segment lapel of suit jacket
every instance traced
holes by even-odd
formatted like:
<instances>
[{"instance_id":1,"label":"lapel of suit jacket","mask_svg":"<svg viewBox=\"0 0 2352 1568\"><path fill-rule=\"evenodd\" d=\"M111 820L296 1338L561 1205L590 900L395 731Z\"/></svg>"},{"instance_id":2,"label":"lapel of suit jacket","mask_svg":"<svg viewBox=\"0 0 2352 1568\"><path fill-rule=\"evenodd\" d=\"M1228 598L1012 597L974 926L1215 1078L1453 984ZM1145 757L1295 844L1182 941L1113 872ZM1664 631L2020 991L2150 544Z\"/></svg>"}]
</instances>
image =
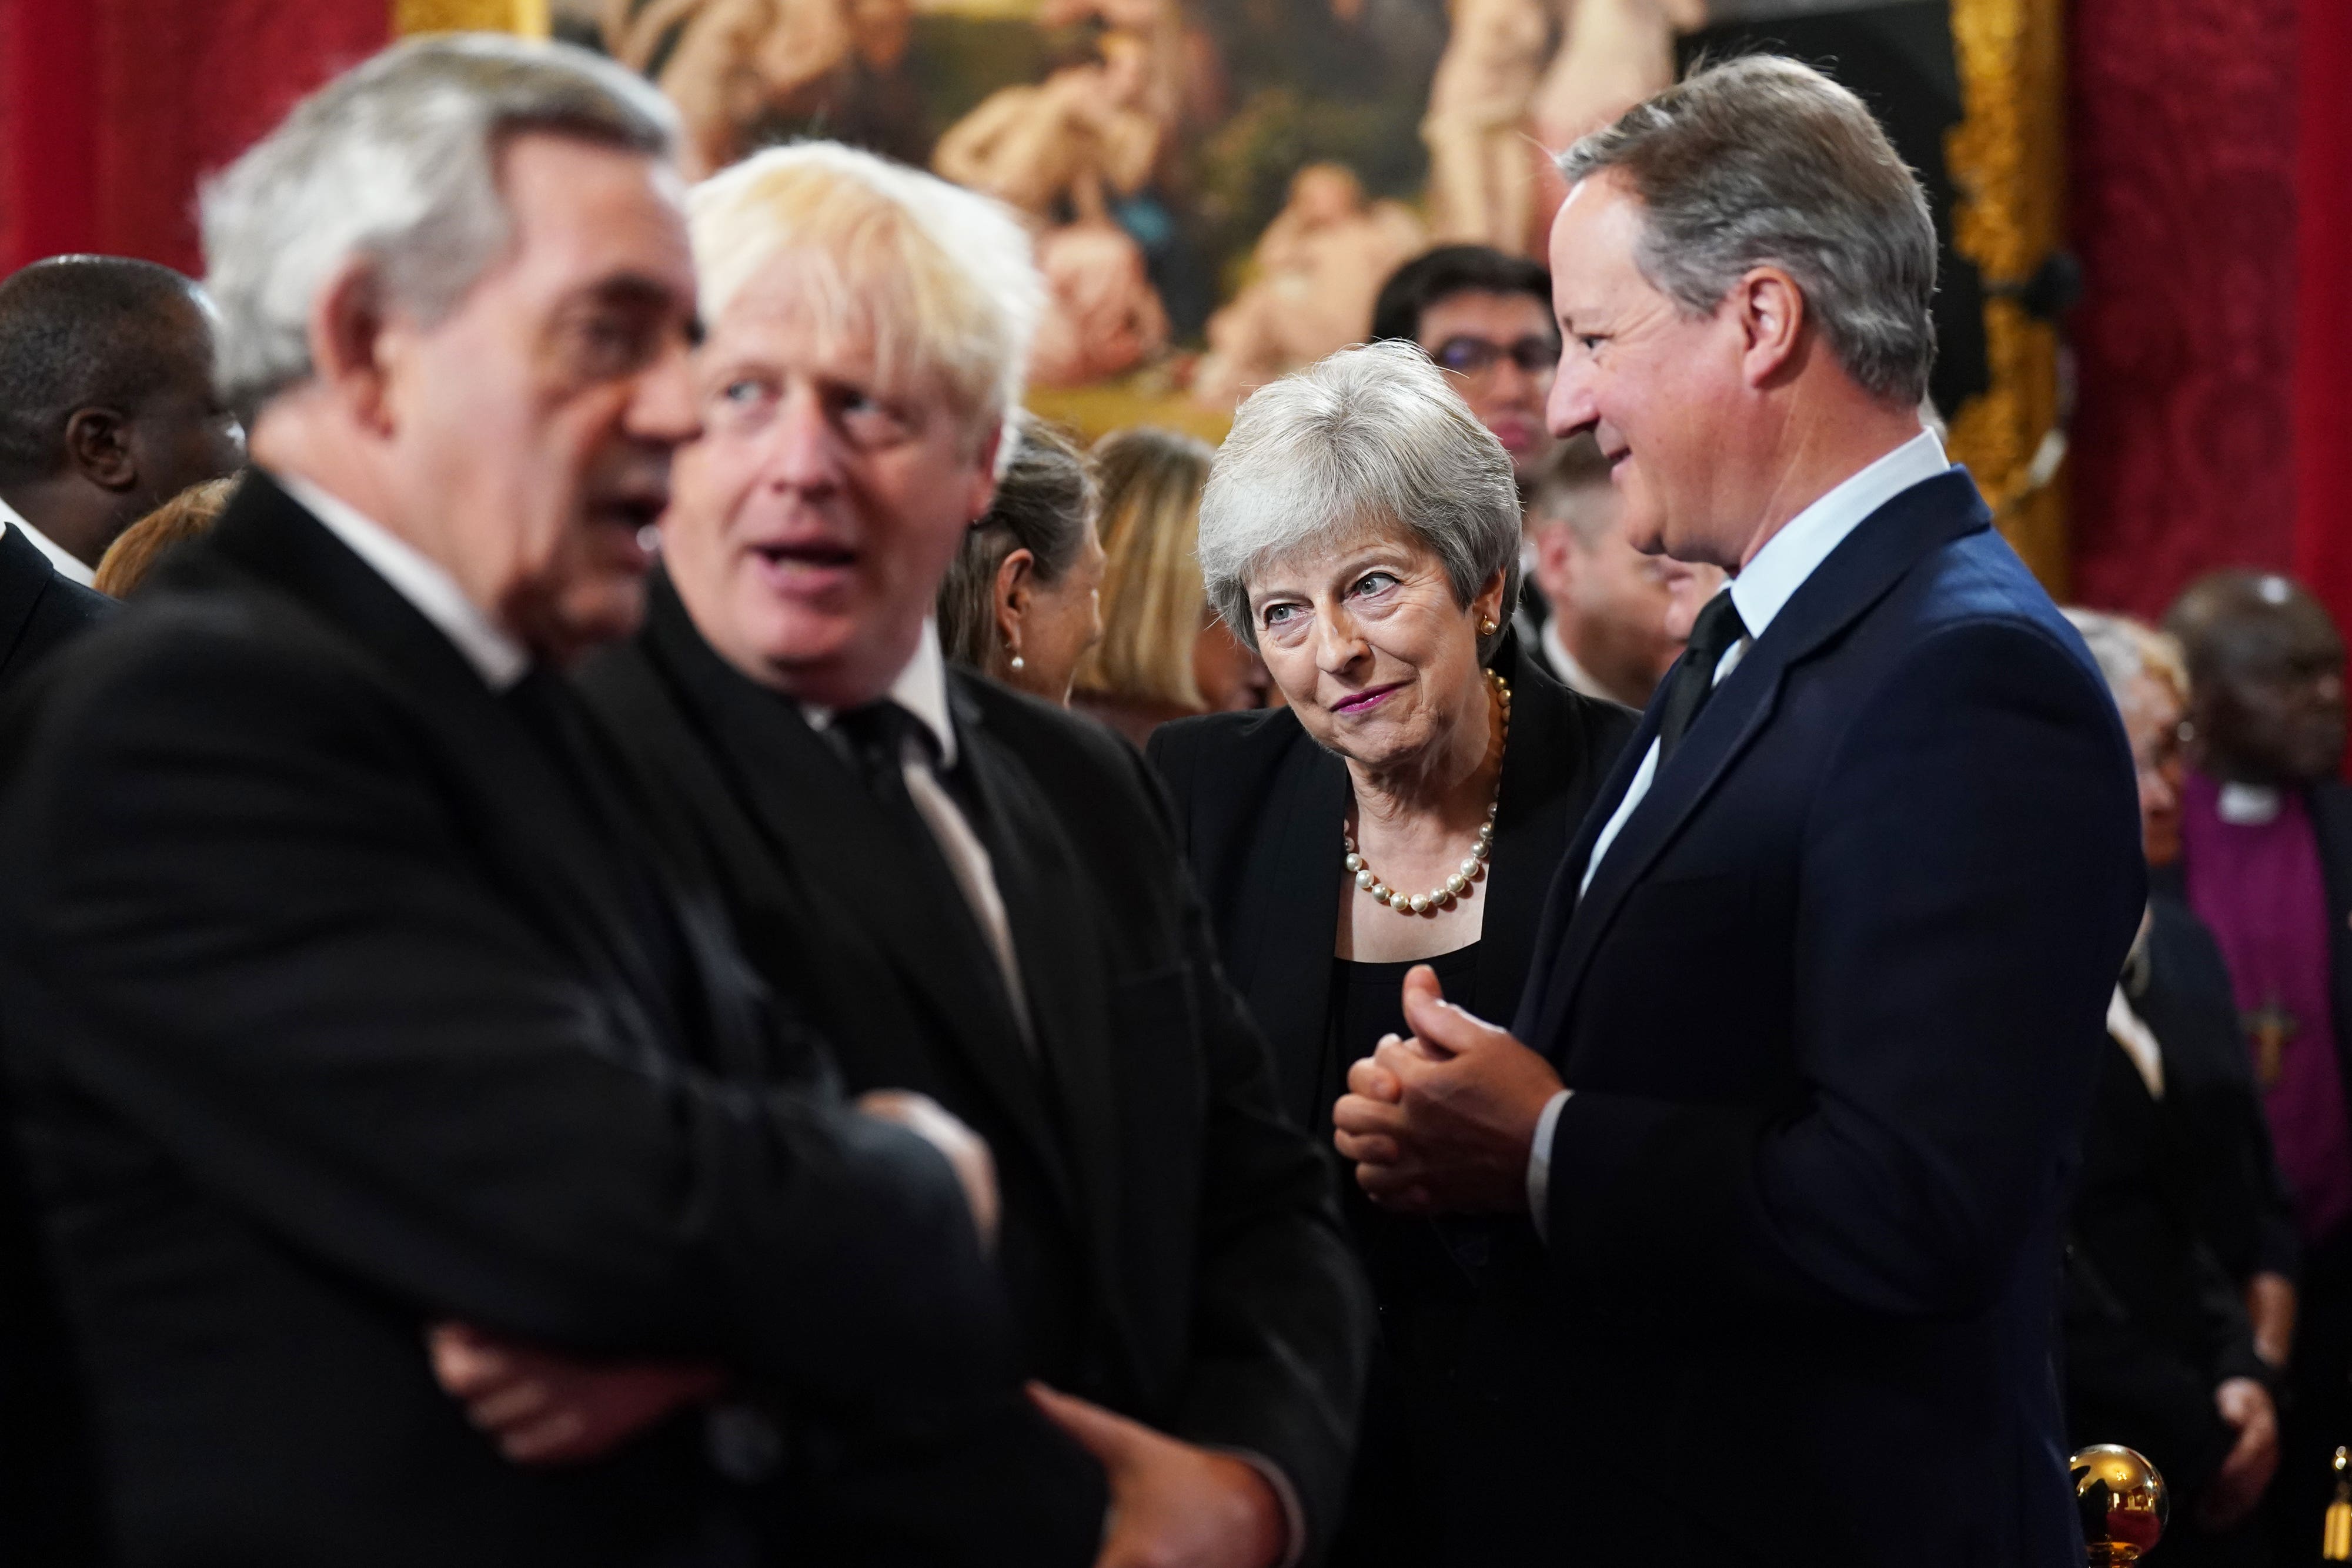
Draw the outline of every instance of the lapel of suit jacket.
<instances>
[{"instance_id":1,"label":"lapel of suit jacket","mask_svg":"<svg viewBox=\"0 0 2352 1568\"><path fill-rule=\"evenodd\" d=\"M1508 1019L1516 1010L1528 980L1540 921L1555 873L1574 828L1562 807L1573 772L1581 759L1566 690L1535 671L1535 659L1516 646L1512 661L1513 725L1503 759L1491 866L1480 894L1488 902L1482 921L1475 996L1451 998L1484 1018Z\"/></svg>"},{"instance_id":2,"label":"lapel of suit jacket","mask_svg":"<svg viewBox=\"0 0 2352 1568\"><path fill-rule=\"evenodd\" d=\"M986 820L973 824L987 844L1024 985L1041 1067L1051 1071L1061 1103L1061 1121L1098 1270L1107 1282L1118 1256L1123 1165L1118 1133L1120 1118L1111 1051L1116 1046L1107 980L1113 965L1090 911L1069 901L1068 892L1086 889L1087 877L1049 801L1015 754L987 729L981 708L961 690L962 674L951 671L949 692L964 768ZM1104 1302L1115 1308L1121 1296L1114 1285L1103 1292Z\"/></svg>"},{"instance_id":3,"label":"lapel of suit jacket","mask_svg":"<svg viewBox=\"0 0 2352 1568\"><path fill-rule=\"evenodd\" d=\"M0 674L4 674L16 654L36 611L55 573L48 558L16 527L0 525Z\"/></svg>"},{"instance_id":4,"label":"lapel of suit jacket","mask_svg":"<svg viewBox=\"0 0 2352 1568\"><path fill-rule=\"evenodd\" d=\"M1803 582L1716 692L1626 821L1567 921L1559 965L1549 977L1537 1038L1555 1044L1570 1002L1601 937L1628 894L1690 816L1762 729L1774 711L1786 671L1865 612L1927 552L1990 525L1990 516L1966 472L1956 467L1896 496L1854 528ZM1636 767L1656 734L1656 700L1626 758ZM1579 875L1600 828L1590 823L1571 861Z\"/></svg>"},{"instance_id":5,"label":"lapel of suit jacket","mask_svg":"<svg viewBox=\"0 0 2352 1568\"><path fill-rule=\"evenodd\" d=\"M829 744L812 729L790 698L757 685L724 662L701 636L672 588L662 579L650 596L648 634L661 657L711 715L710 731L727 756L741 800L773 849L824 902L822 919L853 921L934 1019L940 1036L951 1040L1004 1112L1033 1145L1075 1213L1078 1212L1039 1072L1018 1032L992 954L957 886L926 847L909 844Z\"/></svg>"},{"instance_id":6,"label":"lapel of suit jacket","mask_svg":"<svg viewBox=\"0 0 2352 1568\"><path fill-rule=\"evenodd\" d=\"M213 535L214 547L241 569L273 585L306 609L330 635L362 650L394 682L417 694L431 720L428 731L451 769L472 780L491 818L467 824L479 853L504 871L509 890L531 904L546 929L575 954L599 956L629 983L645 1021L673 1016L673 999L653 968L624 906L625 893L611 875L591 873L591 867L611 868L600 825L588 820L572 784L444 634L261 470L253 470L240 485Z\"/></svg>"},{"instance_id":7,"label":"lapel of suit jacket","mask_svg":"<svg viewBox=\"0 0 2352 1568\"><path fill-rule=\"evenodd\" d=\"M1343 883L1342 844L1350 787L1344 762L1311 741L1295 717L1282 716L1297 733L1266 796L1247 881L1256 891L1243 901L1231 947L1230 974L1273 1051L1285 1104L1300 1126L1315 1126L1328 1029L1334 954Z\"/></svg>"}]
</instances>

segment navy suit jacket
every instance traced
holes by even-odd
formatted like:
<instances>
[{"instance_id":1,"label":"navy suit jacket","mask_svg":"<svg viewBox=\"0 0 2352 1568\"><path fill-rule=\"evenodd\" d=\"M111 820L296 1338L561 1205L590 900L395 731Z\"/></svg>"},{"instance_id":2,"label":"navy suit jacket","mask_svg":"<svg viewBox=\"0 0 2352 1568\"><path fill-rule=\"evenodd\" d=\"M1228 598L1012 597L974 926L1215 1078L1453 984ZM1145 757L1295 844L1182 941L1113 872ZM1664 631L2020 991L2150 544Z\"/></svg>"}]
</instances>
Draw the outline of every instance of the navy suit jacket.
<instances>
[{"instance_id":1,"label":"navy suit jacket","mask_svg":"<svg viewBox=\"0 0 2352 1568\"><path fill-rule=\"evenodd\" d=\"M1654 702L1559 872L1515 1034L1551 1059L1572 1091L1554 1132L1546 1224L1581 1451L1562 1497L1587 1561L2074 1568L2081 1562L2053 1364L2059 1225L2104 1040L2103 1014L2146 898L2133 768L2114 704L2084 646L1990 523L1968 476L1957 468L1904 492L1859 526L1804 582L1719 687L1579 896L1591 847L1657 731Z\"/></svg>"}]
</instances>

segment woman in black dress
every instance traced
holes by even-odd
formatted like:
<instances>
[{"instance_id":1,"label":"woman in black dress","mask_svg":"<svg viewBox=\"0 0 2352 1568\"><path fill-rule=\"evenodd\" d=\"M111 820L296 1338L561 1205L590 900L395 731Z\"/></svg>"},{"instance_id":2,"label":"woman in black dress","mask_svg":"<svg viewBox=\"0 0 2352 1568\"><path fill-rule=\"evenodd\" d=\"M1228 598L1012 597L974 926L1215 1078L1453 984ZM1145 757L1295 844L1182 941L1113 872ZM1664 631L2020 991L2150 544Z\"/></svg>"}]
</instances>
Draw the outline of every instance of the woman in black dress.
<instances>
[{"instance_id":1,"label":"woman in black dress","mask_svg":"<svg viewBox=\"0 0 2352 1568\"><path fill-rule=\"evenodd\" d=\"M1190 859L1214 920L1226 968L1270 1040L1286 1107L1326 1143L1349 1066L1403 1025L1400 987L1416 963L1434 967L1446 997L1483 1017L1509 1018L1524 981L1546 893L1573 833L1634 722L1626 710L1568 692L1504 632L1518 576L1519 512L1508 456L1418 350L1391 342L1344 352L1260 392L1243 406L1202 503L1200 554L1210 597L1229 626L1263 653L1287 708L1181 719L1155 732L1149 753L1169 785ZM1549 1541L1559 1413L1548 1387L1541 1325L1510 1322L1490 1285L1543 1264L1527 1218L1437 1221L1385 1215L1367 1204L1334 1155L1380 1304L1381 1334L1348 1519L1330 1558L1335 1566L1537 1561Z\"/></svg>"}]
</instances>

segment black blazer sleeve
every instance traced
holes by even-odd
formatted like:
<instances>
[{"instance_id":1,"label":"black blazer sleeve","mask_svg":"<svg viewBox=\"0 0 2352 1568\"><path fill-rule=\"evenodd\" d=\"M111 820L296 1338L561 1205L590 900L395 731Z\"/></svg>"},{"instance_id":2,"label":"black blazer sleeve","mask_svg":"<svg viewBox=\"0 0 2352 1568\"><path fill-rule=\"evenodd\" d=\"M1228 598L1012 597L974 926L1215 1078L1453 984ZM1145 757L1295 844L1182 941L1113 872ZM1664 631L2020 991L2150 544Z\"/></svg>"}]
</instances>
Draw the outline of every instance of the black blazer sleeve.
<instances>
[{"instance_id":1,"label":"black blazer sleeve","mask_svg":"<svg viewBox=\"0 0 2352 1568\"><path fill-rule=\"evenodd\" d=\"M2258 1271L2295 1277L2300 1268L2300 1243L2290 1196L2277 1164L2265 1113L2248 1059L2226 964L2210 933L2185 904L2161 894L2152 899L2146 988L2137 1003L2164 1049L2168 1070L2193 1132L2200 1224L2223 1267L2240 1282Z\"/></svg>"},{"instance_id":2,"label":"black blazer sleeve","mask_svg":"<svg viewBox=\"0 0 2352 1568\"><path fill-rule=\"evenodd\" d=\"M1908 1317L1979 1312L1999 1300L2052 1194L2088 1102L2112 976L2146 894L2109 699L2078 661L2039 628L1989 619L1962 621L1914 641L1836 739L1801 842L1792 1002L1798 1082L1785 1105L1717 1106L1612 1092L1577 1092L1563 1105L1552 1147L1549 1237L1587 1284L1659 1306L1744 1313L1771 1303ZM1706 984L1706 954L1692 953L1690 974L1659 974L1658 985Z\"/></svg>"},{"instance_id":3,"label":"black blazer sleeve","mask_svg":"<svg viewBox=\"0 0 2352 1568\"><path fill-rule=\"evenodd\" d=\"M1208 1056L1209 1081L1192 1355L1173 1428L1188 1441L1256 1454L1276 1466L1297 1491L1310 1542L1328 1543L1343 1504L1372 1332L1370 1292L1340 1228L1328 1161L1282 1114L1267 1046L1222 970L1209 920L1179 853L1166 857L1182 901L1184 954ZM1122 745L1135 787L1167 821L1168 802L1140 756Z\"/></svg>"},{"instance_id":4,"label":"black blazer sleeve","mask_svg":"<svg viewBox=\"0 0 2352 1568\"><path fill-rule=\"evenodd\" d=\"M415 762L421 740L403 706L348 664L308 664L239 636L174 626L171 645L71 666L76 685L9 737L26 759L0 803L0 967L11 972L6 1037L16 1065L99 1100L226 1203L288 1243L431 1313L579 1349L717 1355L750 1384L851 1427L923 1432L1002 1388L1009 1354L1003 1308L947 1165L922 1142L816 1094L719 1082L683 1065L498 895L463 821Z\"/></svg>"}]
</instances>

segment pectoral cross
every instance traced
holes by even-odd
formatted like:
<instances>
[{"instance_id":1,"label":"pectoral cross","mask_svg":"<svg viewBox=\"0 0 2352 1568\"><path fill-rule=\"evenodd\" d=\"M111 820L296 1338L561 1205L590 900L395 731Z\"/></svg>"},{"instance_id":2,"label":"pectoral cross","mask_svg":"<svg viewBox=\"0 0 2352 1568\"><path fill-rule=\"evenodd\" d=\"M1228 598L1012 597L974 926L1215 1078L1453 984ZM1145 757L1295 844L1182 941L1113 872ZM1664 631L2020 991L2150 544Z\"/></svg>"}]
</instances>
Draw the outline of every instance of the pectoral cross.
<instances>
[{"instance_id":1,"label":"pectoral cross","mask_svg":"<svg viewBox=\"0 0 2352 1568\"><path fill-rule=\"evenodd\" d=\"M2299 1024L2294 1016L2284 1009L2276 991L2272 992L2259 1010L2242 1015L2242 1026L2247 1035L2259 1085L2267 1092L2281 1076L2284 1048L2299 1033Z\"/></svg>"}]
</instances>

